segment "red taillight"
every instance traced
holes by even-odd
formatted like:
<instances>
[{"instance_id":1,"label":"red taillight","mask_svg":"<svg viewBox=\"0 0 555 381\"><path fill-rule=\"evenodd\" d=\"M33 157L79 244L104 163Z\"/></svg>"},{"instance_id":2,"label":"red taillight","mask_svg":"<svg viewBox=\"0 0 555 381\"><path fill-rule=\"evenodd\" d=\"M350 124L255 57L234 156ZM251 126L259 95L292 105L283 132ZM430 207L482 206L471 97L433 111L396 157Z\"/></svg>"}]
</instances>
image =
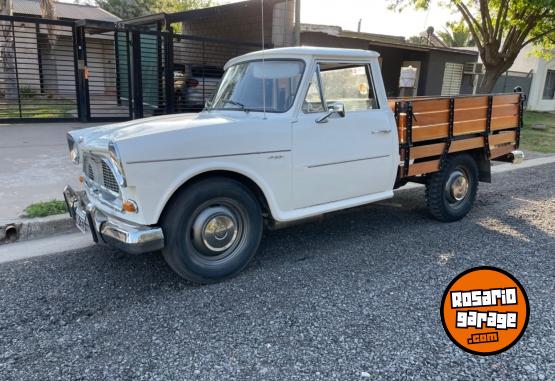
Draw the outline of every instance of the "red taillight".
<instances>
[{"instance_id":1,"label":"red taillight","mask_svg":"<svg viewBox=\"0 0 555 381\"><path fill-rule=\"evenodd\" d=\"M199 85L199 81L195 79L187 79L186 82L186 86L188 87L192 87L194 88L198 86Z\"/></svg>"}]
</instances>

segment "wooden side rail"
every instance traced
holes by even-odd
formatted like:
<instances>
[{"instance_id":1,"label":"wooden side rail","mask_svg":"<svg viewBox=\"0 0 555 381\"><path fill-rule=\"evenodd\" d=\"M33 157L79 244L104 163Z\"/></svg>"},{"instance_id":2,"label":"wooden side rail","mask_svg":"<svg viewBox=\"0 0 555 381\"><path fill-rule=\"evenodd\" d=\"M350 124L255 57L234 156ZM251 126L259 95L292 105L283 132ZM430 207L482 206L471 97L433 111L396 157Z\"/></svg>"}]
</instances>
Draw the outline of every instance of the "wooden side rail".
<instances>
[{"instance_id":1,"label":"wooden side rail","mask_svg":"<svg viewBox=\"0 0 555 381\"><path fill-rule=\"evenodd\" d=\"M399 178L418 176L438 171L447 154L469 150L482 149L491 160L506 155L519 146L524 98L520 92L511 94L429 98L418 98L391 100L389 104L395 114L398 129L400 153L402 163L399 173Z\"/></svg>"}]
</instances>

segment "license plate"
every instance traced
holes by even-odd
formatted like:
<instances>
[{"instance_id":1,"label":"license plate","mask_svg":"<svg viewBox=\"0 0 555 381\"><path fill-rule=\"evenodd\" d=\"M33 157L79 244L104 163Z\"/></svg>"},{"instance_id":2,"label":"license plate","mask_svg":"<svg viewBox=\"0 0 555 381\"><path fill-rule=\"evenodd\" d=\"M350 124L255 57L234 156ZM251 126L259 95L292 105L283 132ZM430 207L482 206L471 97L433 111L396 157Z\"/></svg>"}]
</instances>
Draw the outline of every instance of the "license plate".
<instances>
[{"instance_id":1,"label":"license plate","mask_svg":"<svg viewBox=\"0 0 555 381\"><path fill-rule=\"evenodd\" d=\"M87 216L85 211L79 208L78 207L75 211L75 224L80 231L84 233L86 233L88 228L88 223Z\"/></svg>"}]
</instances>

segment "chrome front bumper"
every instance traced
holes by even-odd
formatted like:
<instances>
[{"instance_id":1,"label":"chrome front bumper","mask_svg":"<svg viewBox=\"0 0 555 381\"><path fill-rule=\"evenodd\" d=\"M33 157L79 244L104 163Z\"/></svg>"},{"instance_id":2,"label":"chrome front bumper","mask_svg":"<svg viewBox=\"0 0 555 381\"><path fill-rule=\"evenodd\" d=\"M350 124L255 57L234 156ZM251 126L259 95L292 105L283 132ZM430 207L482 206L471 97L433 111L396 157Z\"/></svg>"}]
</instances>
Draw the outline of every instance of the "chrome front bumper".
<instances>
[{"instance_id":1,"label":"chrome front bumper","mask_svg":"<svg viewBox=\"0 0 555 381\"><path fill-rule=\"evenodd\" d=\"M141 225L137 225L122 221L101 211L90 203L86 194L84 191L76 192L69 185L65 187L63 194L70 215L75 221L76 217L76 210L82 210L86 212L89 229L92 235L93 240L97 243L104 243L112 247L131 254L137 254L159 250L164 247L164 236L161 228Z\"/></svg>"}]
</instances>

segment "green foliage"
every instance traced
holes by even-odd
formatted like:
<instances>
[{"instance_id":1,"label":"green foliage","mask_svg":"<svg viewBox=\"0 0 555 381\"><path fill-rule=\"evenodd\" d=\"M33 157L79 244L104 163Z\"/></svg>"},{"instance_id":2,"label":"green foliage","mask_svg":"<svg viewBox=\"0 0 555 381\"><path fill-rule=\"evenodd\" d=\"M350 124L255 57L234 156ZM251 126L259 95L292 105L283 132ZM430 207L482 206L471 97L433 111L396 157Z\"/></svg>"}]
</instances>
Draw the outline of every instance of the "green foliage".
<instances>
[{"instance_id":1,"label":"green foliage","mask_svg":"<svg viewBox=\"0 0 555 381\"><path fill-rule=\"evenodd\" d=\"M123 19L127 19L137 17L158 13L171 13L202 8L208 7L214 5L214 0L97 0L98 5L102 8Z\"/></svg>"},{"instance_id":2,"label":"green foliage","mask_svg":"<svg viewBox=\"0 0 555 381\"><path fill-rule=\"evenodd\" d=\"M426 37L420 36L412 36L407 39L407 41L410 43L420 45L425 45L427 44L427 40Z\"/></svg>"},{"instance_id":3,"label":"green foliage","mask_svg":"<svg viewBox=\"0 0 555 381\"><path fill-rule=\"evenodd\" d=\"M40 202L29 205L25 210L25 217L30 218L44 217L54 215L67 213L67 207L64 201L56 200L52 200L47 202Z\"/></svg>"},{"instance_id":4,"label":"green foliage","mask_svg":"<svg viewBox=\"0 0 555 381\"><path fill-rule=\"evenodd\" d=\"M437 33L438 35L445 44L450 47L466 47L475 46L472 36L468 28L463 20L457 22L447 22L444 30Z\"/></svg>"},{"instance_id":5,"label":"green foliage","mask_svg":"<svg viewBox=\"0 0 555 381\"><path fill-rule=\"evenodd\" d=\"M31 87L29 86L22 85L21 87L20 85L20 94L21 98L33 98L37 96L37 91Z\"/></svg>"},{"instance_id":6,"label":"green foliage","mask_svg":"<svg viewBox=\"0 0 555 381\"><path fill-rule=\"evenodd\" d=\"M524 113L524 127L521 132L521 148L531 151L546 153L555 153L555 114L543 112L531 112L529 111ZM543 124L547 128L544 130L536 130L531 127L536 124Z\"/></svg>"}]
</instances>

